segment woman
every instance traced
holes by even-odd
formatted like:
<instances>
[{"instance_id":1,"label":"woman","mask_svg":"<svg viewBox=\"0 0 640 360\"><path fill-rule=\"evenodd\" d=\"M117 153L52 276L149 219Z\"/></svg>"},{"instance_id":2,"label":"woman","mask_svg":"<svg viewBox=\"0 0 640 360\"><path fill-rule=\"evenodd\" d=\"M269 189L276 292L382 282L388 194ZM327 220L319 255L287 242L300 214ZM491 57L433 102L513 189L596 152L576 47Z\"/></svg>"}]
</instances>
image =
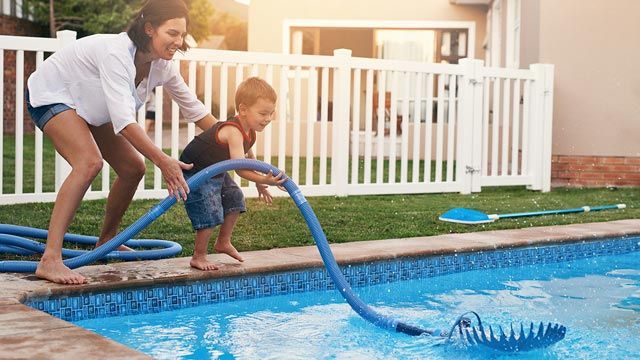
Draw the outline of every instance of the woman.
<instances>
[{"instance_id":1,"label":"woman","mask_svg":"<svg viewBox=\"0 0 640 360\"><path fill-rule=\"evenodd\" d=\"M189 90L179 73L170 63L176 51L188 49L184 39L187 34L188 9L182 0L147 0L130 24L126 33L95 35L83 38L53 54L28 79L27 106L33 121L52 141L56 149L71 165L72 170L59 190L50 220L46 248L36 271L37 277L61 284L84 284L87 279L63 265L61 253L63 237L92 181L101 171L104 158L118 174L108 196L104 221L97 247L113 237L145 171L145 165L140 153L153 162L161 170L170 195L185 199L189 191L181 169L190 169L192 165L183 163L168 156L153 144L135 120L135 114L153 88L162 84L179 106L183 116L203 129L209 128L217 121Z\"/></svg>"}]
</instances>

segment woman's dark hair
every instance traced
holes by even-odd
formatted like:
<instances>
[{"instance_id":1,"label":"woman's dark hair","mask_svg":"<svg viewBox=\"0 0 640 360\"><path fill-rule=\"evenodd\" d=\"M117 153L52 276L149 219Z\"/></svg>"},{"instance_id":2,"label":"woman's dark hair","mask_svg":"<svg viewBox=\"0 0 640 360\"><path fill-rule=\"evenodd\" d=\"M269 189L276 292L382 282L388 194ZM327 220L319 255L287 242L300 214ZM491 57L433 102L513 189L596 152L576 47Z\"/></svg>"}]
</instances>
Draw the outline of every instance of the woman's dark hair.
<instances>
[{"instance_id":1,"label":"woman's dark hair","mask_svg":"<svg viewBox=\"0 0 640 360\"><path fill-rule=\"evenodd\" d=\"M144 52L149 52L149 47L150 38L145 32L145 24L150 23L155 29L168 20L178 18L185 18L187 22L187 28L189 24L189 10L184 0L146 0L139 11L135 13L134 17L129 24L127 31L128 37L132 40L136 47ZM185 40L179 50L184 51L189 50L189 46Z\"/></svg>"}]
</instances>

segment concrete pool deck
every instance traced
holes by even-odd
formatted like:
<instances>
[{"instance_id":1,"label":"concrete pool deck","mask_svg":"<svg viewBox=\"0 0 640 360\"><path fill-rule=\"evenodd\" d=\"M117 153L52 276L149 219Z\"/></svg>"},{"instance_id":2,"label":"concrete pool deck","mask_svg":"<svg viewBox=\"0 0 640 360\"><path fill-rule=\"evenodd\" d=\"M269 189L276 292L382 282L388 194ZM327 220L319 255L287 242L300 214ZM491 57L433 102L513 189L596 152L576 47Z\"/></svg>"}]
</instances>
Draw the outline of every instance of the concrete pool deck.
<instances>
[{"instance_id":1,"label":"concrete pool deck","mask_svg":"<svg viewBox=\"0 0 640 360\"><path fill-rule=\"evenodd\" d=\"M207 272L195 270L189 267L190 256L178 258L150 261L126 262L82 267L77 271L87 277L90 283L84 285L70 286L59 285L38 279L32 274L0 273L0 359L59 359L80 358L84 360L109 358L146 359L151 357L70 323L29 307L23 304L28 298L54 296L84 292L93 292L166 283L203 280L268 272L275 272L323 266L321 258L315 246L307 246L259 251L242 252L246 262L239 263L225 255L209 255L210 259L222 265L219 270ZM355 242L330 245L335 257L341 264L366 262L404 257L413 257L543 245L636 235L640 235L640 218L607 222L553 226L410 238Z\"/></svg>"}]
</instances>

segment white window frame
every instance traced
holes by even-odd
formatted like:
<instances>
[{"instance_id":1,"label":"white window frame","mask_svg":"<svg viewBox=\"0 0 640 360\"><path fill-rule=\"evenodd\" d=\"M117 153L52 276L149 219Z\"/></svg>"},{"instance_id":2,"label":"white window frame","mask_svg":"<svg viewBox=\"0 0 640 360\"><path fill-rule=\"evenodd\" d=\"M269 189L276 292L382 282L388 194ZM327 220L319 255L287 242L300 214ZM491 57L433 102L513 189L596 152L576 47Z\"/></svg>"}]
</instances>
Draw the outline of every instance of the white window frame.
<instances>
[{"instance_id":1,"label":"white window frame","mask_svg":"<svg viewBox=\"0 0 640 360\"><path fill-rule=\"evenodd\" d=\"M491 17L490 28L491 30L489 46L489 51L491 51L491 55L490 58L491 62L488 66L497 67L501 67L502 49L502 21L501 0L494 0L491 7Z\"/></svg>"},{"instance_id":2,"label":"white window frame","mask_svg":"<svg viewBox=\"0 0 640 360\"><path fill-rule=\"evenodd\" d=\"M521 23L521 0L507 0L507 16L506 61L506 68L519 68L520 53Z\"/></svg>"},{"instance_id":3,"label":"white window frame","mask_svg":"<svg viewBox=\"0 0 640 360\"><path fill-rule=\"evenodd\" d=\"M467 39L467 57L472 59L475 58L475 22L469 21L399 21L377 20L341 20L319 19L283 19L282 52L288 54L291 52L291 29L295 27L341 28L361 28L384 29L418 29L422 30L459 29L466 29L468 34Z\"/></svg>"},{"instance_id":4,"label":"white window frame","mask_svg":"<svg viewBox=\"0 0 640 360\"><path fill-rule=\"evenodd\" d=\"M1 3L2 1L2 14L9 16L11 16L11 1L9 0L0 0Z\"/></svg>"}]
</instances>

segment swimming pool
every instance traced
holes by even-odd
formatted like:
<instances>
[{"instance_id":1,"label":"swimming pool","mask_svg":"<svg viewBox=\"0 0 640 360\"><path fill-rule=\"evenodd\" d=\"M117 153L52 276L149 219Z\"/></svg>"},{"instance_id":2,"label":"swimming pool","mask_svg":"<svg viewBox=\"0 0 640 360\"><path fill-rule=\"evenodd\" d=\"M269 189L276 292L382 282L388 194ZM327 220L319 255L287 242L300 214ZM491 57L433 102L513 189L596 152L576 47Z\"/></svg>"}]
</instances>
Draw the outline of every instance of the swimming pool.
<instances>
[{"instance_id":1,"label":"swimming pool","mask_svg":"<svg viewBox=\"0 0 640 360\"><path fill-rule=\"evenodd\" d=\"M415 358L474 357L473 353L441 346L433 337L413 338L375 328L358 317L335 291L324 291L333 287L322 269L293 272L142 289L133 289L50 299L31 299L28 304L61 317L158 358L190 358L234 356L248 358L332 358L336 357L381 358ZM602 350L617 358L634 356L640 349L630 341L640 335L639 324L640 237L552 246L387 261L344 267L345 274L363 300L382 312L424 326L448 326L459 313L472 309L479 311L489 323L507 325L510 320L535 321L541 319L563 323L569 328L566 339L548 350L524 355L532 358L581 357L600 357ZM155 313L167 309L180 309L175 311Z\"/></svg>"}]
</instances>

